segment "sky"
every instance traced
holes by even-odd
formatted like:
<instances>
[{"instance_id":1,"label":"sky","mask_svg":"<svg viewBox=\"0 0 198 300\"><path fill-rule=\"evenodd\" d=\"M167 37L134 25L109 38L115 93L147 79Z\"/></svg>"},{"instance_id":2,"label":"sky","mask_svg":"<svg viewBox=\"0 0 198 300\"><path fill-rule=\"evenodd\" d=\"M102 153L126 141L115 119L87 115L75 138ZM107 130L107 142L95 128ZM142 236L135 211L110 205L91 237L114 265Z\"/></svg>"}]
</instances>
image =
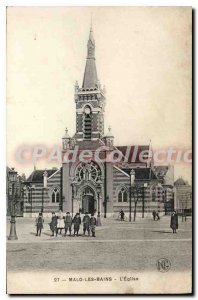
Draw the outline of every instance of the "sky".
<instances>
[{"instance_id":1,"label":"sky","mask_svg":"<svg viewBox=\"0 0 198 300\"><path fill-rule=\"evenodd\" d=\"M153 150L172 147L179 149L191 149L191 93L191 48L191 8L185 7L48 7L8 7L7 12L7 165L15 168L20 173L30 174L34 167L33 163L23 164L17 162L15 158L16 150L23 145L44 145L49 149L61 144L61 139L67 126L71 137L75 132L75 113L74 86L76 79L81 87L86 59L87 43L92 15L92 24L96 47L96 62L98 74L101 84L106 86L105 132L110 125L115 138L115 145L146 145L151 139ZM175 163L175 179L181 176L185 179L191 181L191 164ZM36 162L36 169L58 165L45 161Z\"/></svg>"}]
</instances>

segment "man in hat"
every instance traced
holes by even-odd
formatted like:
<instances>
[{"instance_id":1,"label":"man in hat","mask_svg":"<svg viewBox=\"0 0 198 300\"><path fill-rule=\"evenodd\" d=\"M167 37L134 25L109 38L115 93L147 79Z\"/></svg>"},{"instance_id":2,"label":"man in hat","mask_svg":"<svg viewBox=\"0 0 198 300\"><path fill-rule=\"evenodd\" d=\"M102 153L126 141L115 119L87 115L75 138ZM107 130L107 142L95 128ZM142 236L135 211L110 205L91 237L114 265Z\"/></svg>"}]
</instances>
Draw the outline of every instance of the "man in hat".
<instances>
[{"instance_id":1,"label":"man in hat","mask_svg":"<svg viewBox=\"0 0 198 300\"><path fill-rule=\"evenodd\" d=\"M67 211L66 216L64 221L65 223L65 236L66 236L68 229L71 237L72 220L72 218L69 211L68 213Z\"/></svg>"},{"instance_id":2,"label":"man in hat","mask_svg":"<svg viewBox=\"0 0 198 300\"><path fill-rule=\"evenodd\" d=\"M38 217L36 219L36 225L37 231L36 236L39 236L37 235L41 236L41 232L43 228L43 226L44 220L41 212L40 212Z\"/></svg>"},{"instance_id":3,"label":"man in hat","mask_svg":"<svg viewBox=\"0 0 198 300\"><path fill-rule=\"evenodd\" d=\"M50 225L50 228L52 232L52 233L51 237L52 235L53 237L55 232L57 237L57 217L53 211L52 213L52 217Z\"/></svg>"},{"instance_id":4,"label":"man in hat","mask_svg":"<svg viewBox=\"0 0 198 300\"><path fill-rule=\"evenodd\" d=\"M74 227L74 232L73 236L76 236L74 235L78 236L79 231L81 222L80 214L78 213L76 213L75 218L74 216L72 223L73 221Z\"/></svg>"},{"instance_id":5,"label":"man in hat","mask_svg":"<svg viewBox=\"0 0 198 300\"><path fill-rule=\"evenodd\" d=\"M88 233L88 236L90 236L90 218L88 214L88 212L86 212L84 217L83 218L83 229L84 237L87 230Z\"/></svg>"},{"instance_id":6,"label":"man in hat","mask_svg":"<svg viewBox=\"0 0 198 300\"><path fill-rule=\"evenodd\" d=\"M94 214L91 214L90 223L90 228L92 235L92 237L96 237L95 233L96 221L96 217L95 219Z\"/></svg>"}]
</instances>

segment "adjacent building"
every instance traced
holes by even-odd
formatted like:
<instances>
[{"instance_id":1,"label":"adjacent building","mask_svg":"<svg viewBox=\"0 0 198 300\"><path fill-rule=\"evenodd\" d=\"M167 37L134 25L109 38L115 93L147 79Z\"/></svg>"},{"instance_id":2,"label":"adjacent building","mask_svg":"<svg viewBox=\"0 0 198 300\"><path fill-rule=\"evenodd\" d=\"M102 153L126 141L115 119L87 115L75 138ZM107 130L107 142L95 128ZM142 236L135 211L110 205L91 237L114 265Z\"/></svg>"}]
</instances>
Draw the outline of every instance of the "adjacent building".
<instances>
[{"instance_id":1,"label":"adjacent building","mask_svg":"<svg viewBox=\"0 0 198 300\"><path fill-rule=\"evenodd\" d=\"M175 195L175 209L180 212L185 211L187 211L189 214L192 210L192 185L191 187L187 181L186 181L181 177L177 179L174 184L175 188L174 187Z\"/></svg>"},{"instance_id":2,"label":"adjacent building","mask_svg":"<svg viewBox=\"0 0 198 300\"><path fill-rule=\"evenodd\" d=\"M9 173L12 172L12 169L7 166L6 169L6 212L7 216L10 216L12 207L11 202L14 201L15 203L15 211L17 216L23 216L24 210L24 194L25 182L26 180L24 175L20 176L21 175L17 175L16 181L14 184L14 186L12 182L10 182Z\"/></svg>"}]
</instances>

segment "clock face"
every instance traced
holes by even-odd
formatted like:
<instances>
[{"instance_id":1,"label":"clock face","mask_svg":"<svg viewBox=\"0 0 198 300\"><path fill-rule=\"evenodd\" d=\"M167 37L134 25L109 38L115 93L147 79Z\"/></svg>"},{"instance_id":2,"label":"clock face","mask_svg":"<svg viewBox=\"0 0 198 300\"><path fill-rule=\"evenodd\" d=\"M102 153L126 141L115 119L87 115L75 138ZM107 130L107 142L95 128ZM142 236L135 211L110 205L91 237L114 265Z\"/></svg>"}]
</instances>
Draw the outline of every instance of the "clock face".
<instances>
[{"instance_id":1,"label":"clock face","mask_svg":"<svg viewBox=\"0 0 198 300\"><path fill-rule=\"evenodd\" d=\"M86 107L85 110L85 114L90 114L91 111L89 107Z\"/></svg>"}]
</instances>

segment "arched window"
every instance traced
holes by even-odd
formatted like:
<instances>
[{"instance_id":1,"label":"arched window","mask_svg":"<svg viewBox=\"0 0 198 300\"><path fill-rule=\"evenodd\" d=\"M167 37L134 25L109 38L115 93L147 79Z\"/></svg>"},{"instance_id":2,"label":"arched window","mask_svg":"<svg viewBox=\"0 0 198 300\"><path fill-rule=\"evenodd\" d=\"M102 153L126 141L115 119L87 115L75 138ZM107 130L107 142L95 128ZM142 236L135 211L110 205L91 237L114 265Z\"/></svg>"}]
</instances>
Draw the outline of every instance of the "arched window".
<instances>
[{"instance_id":1,"label":"arched window","mask_svg":"<svg viewBox=\"0 0 198 300\"><path fill-rule=\"evenodd\" d=\"M121 190L118 194L118 202L122 202L122 193Z\"/></svg>"},{"instance_id":2,"label":"arched window","mask_svg":"<svg viewBox=\"0 0 198 300\"><path fill-rule=\"evenodd\" d=\"M127 202L128 200L128 196L126 190L123 192L123 202Z\"/></svg>"},{"instance_id":3,"label":"arched window","mask_svg":"<svg viewBox=\"0 0 198 300\"><path fill-rule=\"evenodd\" d=\"M127 202L128 200L128 195L127 190L123 187L122 187L119 192L118 195L118 202Z\"/></svg>"},{"instance_id":4,"label":"arched window","mask_svg":"<svg viewBox=\"0 0 198 300\"><path fill-rule=\"evenodd\" d=\"M52 203L59 203L60 201L60 193L58 189L56 188L55 188L52 193L51 199L52 197Z\"/></svg>"},{"instance_id":5,"label":"arched window","mask_svg":"<svg viewBox=\"0 0 198 300\"><path fill-rule=\"evenodd\" d=\"M91 110L89 106L86 106L84 110L84 138L88 140L92 139L91 138Z\"/></svg>"}]
</instances>

